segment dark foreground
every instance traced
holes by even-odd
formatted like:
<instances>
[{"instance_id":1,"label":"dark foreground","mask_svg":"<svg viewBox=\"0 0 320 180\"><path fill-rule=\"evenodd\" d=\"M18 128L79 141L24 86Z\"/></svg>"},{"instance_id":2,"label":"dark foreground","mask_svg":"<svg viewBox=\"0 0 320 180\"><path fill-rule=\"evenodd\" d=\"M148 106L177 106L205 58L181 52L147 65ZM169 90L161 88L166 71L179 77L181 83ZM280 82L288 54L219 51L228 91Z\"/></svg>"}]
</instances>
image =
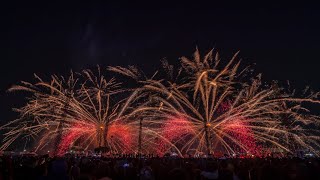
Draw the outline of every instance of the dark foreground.
<instances>
[{"instance_id":1,"label":"dark foreground","mask_svg":"<svg viewBox=\"0 0 320 180\"><path fill-rule=\"evenodd\" d=\"M178 180L226 179L244 179L269 179L273 180L280 179L320 179L320 159L309 159L287 158L278 159L272 158L236 159L211 159L189 158L179 159L181 158L150 158L146 159L132 158L104 158L84 157L50 158L48 156L28 157L17 156L13 157L0 157L0 180L7 179L35 179L44 180L48 179L75 180L109 179L118 180L148 180L159 179L167 180L171 179Z\"/></svg>"}]
</instances>

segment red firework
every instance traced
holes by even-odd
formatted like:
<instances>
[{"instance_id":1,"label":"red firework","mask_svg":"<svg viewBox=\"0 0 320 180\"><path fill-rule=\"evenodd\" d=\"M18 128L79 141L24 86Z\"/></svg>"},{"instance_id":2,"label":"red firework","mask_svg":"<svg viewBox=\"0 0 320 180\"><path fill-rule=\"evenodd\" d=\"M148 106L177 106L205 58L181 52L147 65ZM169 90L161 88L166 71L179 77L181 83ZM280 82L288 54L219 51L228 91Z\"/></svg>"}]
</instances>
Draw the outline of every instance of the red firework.
<instances>
[{"instance_id":1,"label":"red firework","mask_svg":"<svg viewBox=\"0 0 320 180\"><path fill-rule=\"evenodd\" d=\"M239 119L237 120L232 120L231 122L224 125L224 132L230 136L231 137L226 139L234 138L233 139L235 140L231 140L232 142L232 146L233 150L239 153L244 154L250 154L258 156L260 156L261 148L259 145L257 145L253 131L247 126L249 125L246 121Z\"/></svg>"},{"instance_id":2,"label":"red firework","mask_svg":"<svg viewBox=\"0 0 320 180\"><path fill-rule=\"evenodd\" d=\"M88 145L92 145L90 144L96 145L100 130L101 126L97 125L93 123L84 122L80 122L75 124L71 128L66 128L68 131L64 134L62 139L58 146L58 150L57 155L60 156L64 155L66 151L70 148L71 145L79 139L86 139L82 142ZM108 126L108 130L106 135L105 135L109 143L108 144L112 150L120 149L122 153L126 153L131 152L131 148L133 147L133 141L132 136L133 128L127 125L121 124L116 121Z\"/></svg>"},{"instance_id":3,"label":"red firework","mask_svg":"<svg viewBox=\"0 0 320 180\"><path fill-rule=\"evenodd\" d=\"M261 148L258 146L254 137L255 137L252 130L248 127L249 123L243 118L242 117L238 117L227 121L227 122L222 124L222 131L228 135L230 137L226 137L226 141L231 141L232 149L236 152L243 154L246 153L244 154L251 153L249 154L259 155ZM217 111L218 114L222 114L230 110L231 104L232 106L232 101L228 100L225 100L227 101L221 103Z\"/></svg>"},{"instance_id":4,"label":"red firework","mask_svg":"<svg viewBox=\"0 0 320 180\"><path fill-rule=\"evenodd\" d=\"M159 147L156 152L158 153L156 154L162 155L168 151L168 146L170 147L172 146L167 143L169 142L173 142L176 146L180 141L180 143L185 142L184 139L187 135L194 134L195 134L195 130L194 130L192 122L182 117L170 117L162 124L160 135L166 140L165 142L162 138L158 141Z\"/></svg>"},{"instance_id":5,"label":"red firework","mask_svg":"<svg viewBox=\"0 0 320 180\"><path fill-rule=\"evenodd\" d=\"M127 125L125 125L119 122L118 124L117 122L112 124L107 128L109 128L108 130L107 139L111 141L111 143L115 146L119 146L119 148L121 148L123 153L127 153L132 152L133 143L134 143L132 135L134 131L134 130L131 126Z\"/></svg>"},{"instance_id":6,"label":"red firework","mask_svg":"<svg viewBox=\"0 0 320 180\"><path fill-rule=\"evenodd\" d=\"M95 125L87 122L81 122L81 121L71 126L73 127L67 128L69 129L67 133L64 134L62 139L58 147L58 150L57 155L60 156L64 155L67 150L69 149L70 145L76 141L76 140L85 136L92 135L92 133L95 133L96 129Z\"/></svg>"}]
</instances>

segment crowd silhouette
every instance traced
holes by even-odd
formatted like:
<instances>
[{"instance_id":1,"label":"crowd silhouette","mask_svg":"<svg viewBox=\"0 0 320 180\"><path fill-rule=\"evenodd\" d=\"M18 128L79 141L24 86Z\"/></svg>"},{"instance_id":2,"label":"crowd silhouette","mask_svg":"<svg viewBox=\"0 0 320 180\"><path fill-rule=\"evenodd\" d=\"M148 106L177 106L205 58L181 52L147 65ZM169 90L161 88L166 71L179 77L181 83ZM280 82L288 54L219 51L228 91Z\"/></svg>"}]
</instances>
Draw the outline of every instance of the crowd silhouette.
<instances>
[{"instance_id":1,"label":"crowd silhouette","mask_svg":"<svg viewBox=\"0 0 320 180\"><path fill-rule=\"evenodd\" d=\"M42 156L4 156L0 157L0 180L6 179L13 180L28 179L49 180L53 179L70 180L105 180L109 179L118 180L174 180L200 180L209 179L256 180L272 179L270 180L283 179L320 179L320 159L316 158L299 158L295 157L277 158L268 157L266 158L183 158L173 157L155 157L151 155L147 157L136 157L129 155L110 158L111 157L77 156L76 155L61 157L49 157L47 154Z\"/></svg>"}]
</instances>

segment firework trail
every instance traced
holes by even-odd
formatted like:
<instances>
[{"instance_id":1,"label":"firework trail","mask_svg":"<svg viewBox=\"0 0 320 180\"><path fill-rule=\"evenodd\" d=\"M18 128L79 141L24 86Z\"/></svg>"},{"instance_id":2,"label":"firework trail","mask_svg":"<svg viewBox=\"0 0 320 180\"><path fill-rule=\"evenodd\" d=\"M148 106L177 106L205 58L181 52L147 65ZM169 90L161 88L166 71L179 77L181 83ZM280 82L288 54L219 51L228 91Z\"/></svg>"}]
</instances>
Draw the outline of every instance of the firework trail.
<instances>
[{"instance_id":1,"label":"firework trail","mask_svg":"<svg viewBox=\"0 0 320 180\"><path fill-rule=\"evenodd\" d=\"M180 66L176 68L166 61L162 61L163 67L149 78L135 67L107 67L110 71L130 77L135 80L137 86L133 88L125 88L113 78L107 80L98 67L96 72L85 70L80 73L72 73L68 78L52 75L50 81L44 81L36 75L37 83L22 82L18 85L14 86L8 91L25 91L31 94L25 106L15 110L21 114L19 118L4 125L0 129L7 130L1 149L6 149L17 139L23 137L33 137L38 143L36 150L43 149L48 143L59 142L54 144L57 154L61 155L74 145L80 145L86 149L96 147L109 147L112 152L119 153L132 153L136 152L164 154L174 149L181 156L186 153L216 153L220 151L231 154L244 153L249 153L260 156L264 149L277 149L282 153L291 152L298 148L308 149L317 154L319 147L319 116L312 114L304 105L308 103L319 104L319 93L306 90L300 97L275 83L271 85L262 85L261 75L252 78L247 78L247 68L239 72L240 63L237 59L238 52L228 61L221 61L219 54L211 51L202 58L196 49L192 60L182 56Z\"/></svg>"},{"instance_id":2,"label":"firework trail","mask_svg":"<svg viewBox=\"0 0 320 180\"><path fill-rule=\"evenodd\" d=\"M0 128L9 130L5 135L4 142L0 149L5 149L19 137L26 137L30 136L39 142L35 149L38 150L44 148L48 142L55 142L58 137L61 136L56 145L57 150L57 154L63 154L73 143L80 144L86 148L93 147L106 146L110 147L112 151L117 152L129 151L129 148L135 146L128 143L132 143L130 139L135 137L136 132L132 131L133 127L127 127L132 124L124 125L128 118L126 110L121 107L121 104L129 104L125 99L120 100L113 99L115 95L126 91L120 87L120 83L117 83L114 78L107 80L102 74L99 66L96 73L90 70L85 70L81 73L73 73L67 78L57 76L53 75L50 81L44 81L36 75L37 83L21 82L21 85L16 85L9 89L9 91L26 91L32 94L26 105L15 110L20 113L20 118L8 123Z\"/></svg>"},{"instance_id":3,"label":"firework trail","mask_svg":"<svg viewBox=\"0 0 320 180\"><path fill-rule=\"evenodd\" d=\"M319 137L315 135L320 133L315 127L319 127L319 117L311 113L302 103L319 103L319 93L305 93L303 97L298 97L275 84L268 86L261 83L261 74L246 81L242 80L248 72L247 68L238 73L240 61L237 61L237 52L229 61L222 63L218 53L214 54L212 50L202 58L196 49L192 60L185 57L181 57L181 67L174 68L166 62L162 63L167 76L156 79L156 75L148 79L139 80L141 92L147 92L149 99L147 108L138 110L149 111L158 122L163 124L156 127L159 134L171 143L164 152L173 147L179 150L180 154L191 152L197 152L214 153L215 150L223 148L225 152L231 154L247 152L257 155L262 151L262 147L277 149L281 152L293 152L294 148L301 148L308 149L316 153L319 148ZM111 71L139 79L139 74L123 67L109 67ZM184 123L179 122L182 118Z\"/></svg>"}]
</instances>

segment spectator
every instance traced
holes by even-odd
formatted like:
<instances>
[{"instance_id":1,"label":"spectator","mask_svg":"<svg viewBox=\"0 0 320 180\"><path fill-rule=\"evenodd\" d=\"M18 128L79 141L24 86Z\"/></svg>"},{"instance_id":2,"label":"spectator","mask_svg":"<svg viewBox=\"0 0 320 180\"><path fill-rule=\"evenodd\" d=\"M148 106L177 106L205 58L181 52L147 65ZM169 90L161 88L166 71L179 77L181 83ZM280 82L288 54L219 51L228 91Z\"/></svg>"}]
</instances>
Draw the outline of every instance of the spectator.
<instances>
[{"instance_id":1,"label":"spectator","mask_svg":"<svg viewBox=\"0 0 320 180\"><path fill-rule=\"evenodd\" d=\"M201 172L201 177L202 175L203 179L218 179L219 175L218 168L218 166L216 162L208 162L206 169L207 170L205 170Z\"/></svg>"}]
</instances>

